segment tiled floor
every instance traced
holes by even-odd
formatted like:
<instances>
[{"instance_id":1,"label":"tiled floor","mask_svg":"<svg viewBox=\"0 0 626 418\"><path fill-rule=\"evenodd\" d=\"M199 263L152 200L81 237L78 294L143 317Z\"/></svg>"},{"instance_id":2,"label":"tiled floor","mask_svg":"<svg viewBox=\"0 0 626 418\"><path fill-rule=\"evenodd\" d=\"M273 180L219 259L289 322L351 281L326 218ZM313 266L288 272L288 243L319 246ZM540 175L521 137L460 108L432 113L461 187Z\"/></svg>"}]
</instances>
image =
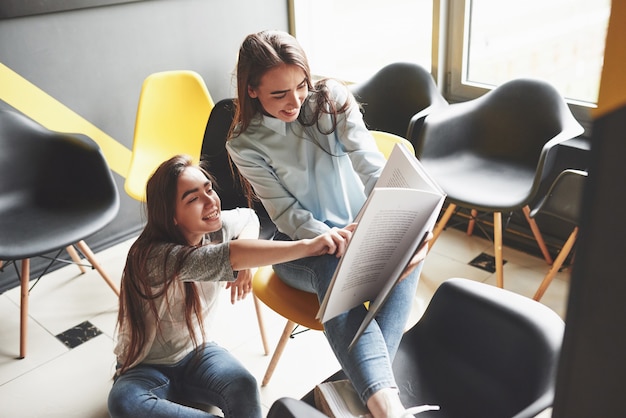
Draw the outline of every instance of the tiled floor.
<instances>
[{"instance_id":1,"label":"tiled floor","mask_svg":"<svg viewBox=\"0 0 626 418\"><path fill-rule=\"evenodd\" d=\"M81 276L76 266L67 266L44 277L31 293L27 358L17 360L19 335L19 289L9 290L0 296L0 383L0 415L13 418L26 417L103 418L108 416L106 402L114 364L112 351L117 299L95 270ZM264 410L268 410L274 400L283 396L301 397L317 383L338 369L338 365L321 332L309 331L299 335L290 341L269 385L260 389ZM449 229L443 233L426 260L415 302L414 320L418 319L437 286L447 278L459 276L495 285L495 275L467 264L482 252L492 254L492 246L489 241L476 237L468 237L461 231ZM213 325L217 339L243 361L260 383L269 359L263 352L252 298L231 306L225 290L220 315ZM531 297L548 268L543 260L505 247L505 288ZM541 301L563 316L565 312L569 274L566 270L557 276ZM131 240L97 254L99 260L110 274L118 280ZM264 318L271 342L278 341L285 320L266 308ZM81 335L86 333L94 337L72 348L56 337L77 327ZM540 417L550 417L549 410Z\"/></svg>"}]
</instances>

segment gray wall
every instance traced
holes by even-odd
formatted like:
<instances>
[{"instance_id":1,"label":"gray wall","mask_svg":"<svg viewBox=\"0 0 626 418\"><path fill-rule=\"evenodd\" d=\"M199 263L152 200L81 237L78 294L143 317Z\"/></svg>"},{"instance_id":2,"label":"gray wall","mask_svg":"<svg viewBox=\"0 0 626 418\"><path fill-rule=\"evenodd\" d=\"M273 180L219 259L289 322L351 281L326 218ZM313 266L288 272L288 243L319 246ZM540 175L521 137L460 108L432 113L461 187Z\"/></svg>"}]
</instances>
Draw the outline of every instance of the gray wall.
<instances>
[{"instance_id":1,"label":"gray wall","mask_svg":"<svg viewBox=\"0 0 626 418\"><path fill-rule=\"evenodd\" d=\"M236 0L232 1L208 0L148 0L129 3L10 18L0 20L0 62L86 119L131 150L136 108L142 82L150 73L173 69L188 69L197 71L204 79L214 101L233 95L232 73L239 44L248 33L264 29L288 29L287 0ZM124 178L115 173L122 204L119 214L114 222L87 240L94 250L100 250L138 233L142 225L141 206L125 194L123 187ZM5 288L8 271L0 274L0 291ZM0 106L7 107L2 97L2 84L8 81L0 79ZM34 0L19 0L36 5L41 2Z\"/></svg>"}]
</instances>

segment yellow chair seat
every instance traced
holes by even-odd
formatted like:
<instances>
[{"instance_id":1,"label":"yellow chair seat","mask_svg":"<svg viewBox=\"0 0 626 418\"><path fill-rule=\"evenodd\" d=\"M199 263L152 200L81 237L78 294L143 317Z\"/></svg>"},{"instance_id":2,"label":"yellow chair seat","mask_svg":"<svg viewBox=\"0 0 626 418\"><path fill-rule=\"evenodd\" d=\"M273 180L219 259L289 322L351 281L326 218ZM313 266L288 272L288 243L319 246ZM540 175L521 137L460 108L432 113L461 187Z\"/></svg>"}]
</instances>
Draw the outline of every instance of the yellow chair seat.
<instances>
[{"instance_id":1,"label":"yellow chair seat","mask_svg":"<svg viewBox=\"0 0 626 418\"><path fill-rule=\"evenodd\" d=\"M316 294L310 293L296 289L285 284L276 274L270 265L260 268L254 276L253 285L253 292L256 297L277 313L289 320L308 328L316 330L323 330L323 325L315 318L319 308L319 303Z\"/></svg>"}]
</instances>

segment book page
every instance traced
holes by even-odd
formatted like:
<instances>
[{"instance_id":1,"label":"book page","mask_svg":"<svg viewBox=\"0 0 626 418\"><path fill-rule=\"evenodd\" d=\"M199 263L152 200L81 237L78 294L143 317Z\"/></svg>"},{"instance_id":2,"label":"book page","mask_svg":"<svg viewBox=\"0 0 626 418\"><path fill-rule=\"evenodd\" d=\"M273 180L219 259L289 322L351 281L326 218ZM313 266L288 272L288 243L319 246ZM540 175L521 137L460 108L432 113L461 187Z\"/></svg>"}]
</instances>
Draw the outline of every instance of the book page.
<instances>
[{"instance_id":1,"label":"book page","mask_svg":"<svg viewBox=\"0 0 626 418\"><path fill-rule=\"evenodd\" d=\"M432 229L433 212L437 214L444 199L440 194L429 191L397 188L374 189L368 200L360 222L354 233L347 250L341 260L333 278L328 292L322 303L318 317L324 322L366 301L375 299L387 283L399 277L425 234Z\"/></svg>"},{"instance_id":2,"label":"book page","mask_svg":"<svg viewBox=\"0 0 626 418\"><path fill-rule=\"evenodd\" d=\"M445 194L438 184L431 178L417 158L408 151L404 146L396 144L374 188L385 187L395 187L428 190L442 194Z\"/></svg>"}]
</instances>

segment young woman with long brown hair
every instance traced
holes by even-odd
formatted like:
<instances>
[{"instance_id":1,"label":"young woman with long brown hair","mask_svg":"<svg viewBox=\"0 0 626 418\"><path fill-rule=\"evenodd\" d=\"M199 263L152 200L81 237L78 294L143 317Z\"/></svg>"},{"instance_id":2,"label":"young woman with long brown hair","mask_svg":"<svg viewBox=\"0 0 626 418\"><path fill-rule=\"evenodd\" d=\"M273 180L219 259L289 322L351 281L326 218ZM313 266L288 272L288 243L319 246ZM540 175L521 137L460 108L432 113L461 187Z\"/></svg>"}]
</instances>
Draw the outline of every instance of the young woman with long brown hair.
<instances>
[{"instance_id":1,"label":"young woman with long brown hair","mask_svg":"<svg viewBox=\"0 0 626 418\"><path fill-rule=\"evenodd\" d=\"M240 47L237 65L237 89L236 112L226 149L240 172L251 199L255 193L280 231L274 239L293 242L316 237L336 227L344 227L353 221L381 173L385 160L363 120L358 104L344 84L332 79L325 79L314 83L305 53L294 37L281 31L265 31L248 35ZM352 349L347 348L367 312L364 306L359 306L324 323L325 334L338 360L360 398L375 418L405 418L413 415L401 404L391 366L410 312L427 246L422 246L405 271L404 278L393 290L387 302ZM338 262L337 257L323 256L304 258L274 265L275 272L288 285L317 294L320 302L324 297Z\"/></svg>"},{"instance_id":2,"label":"young woman with long brown hair","mask_svg":"<svg viewBox=\"0 0 626 418\"><path fill-rule=\"evenodd\" d=\"M259 231L258 219L253 211L246 208L222 211L219 197L214 189L215 182L207 170L193 164L190 157L176 156L160 165L147 183L147 222L141 234L130 248L122 278L118 319L117 370L108 401L111 417L214 417L210 413L184 404L214 405L221 409L226 418L261 418L261 410L256 380L228 351L211 341L205 322L215 315L218 292L225 287L230 288L232 302L246 296L251 290L252 268L272 263L325 254L342 255L354 225L342 229L338 228L312 239L290 243L257 239Z\"/></svg>"}]
</instances>

